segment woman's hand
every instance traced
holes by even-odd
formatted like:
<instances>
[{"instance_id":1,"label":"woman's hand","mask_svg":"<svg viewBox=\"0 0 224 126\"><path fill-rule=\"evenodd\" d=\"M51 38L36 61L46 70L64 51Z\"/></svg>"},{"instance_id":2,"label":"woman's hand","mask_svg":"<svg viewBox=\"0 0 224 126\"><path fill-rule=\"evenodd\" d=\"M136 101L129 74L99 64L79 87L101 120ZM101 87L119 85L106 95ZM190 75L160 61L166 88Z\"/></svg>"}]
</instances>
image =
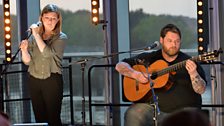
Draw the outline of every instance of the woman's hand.
<instances>
[{"instance_id":1,"label":"woman's hand","mask_svg":"<svg viewBox=\"0 0 224 126\"><path fill-rule=\"evenodd\" d=\"M20 42L20 47L21 51L27 51L28 47L28 40L22 40L21 44Z\"/></svg>"},{"instance_id":2,"label":"woman's hand","mask_svg":"<svg viewBox=\"0 0 224 126\"><path fill-rule=\"evenodd\" d=\"M38 35L39 31L39 24L33 24L30 26L31 32L32 30L32 34L35 38L36 35Z\"/></svg>"}]
</instances>

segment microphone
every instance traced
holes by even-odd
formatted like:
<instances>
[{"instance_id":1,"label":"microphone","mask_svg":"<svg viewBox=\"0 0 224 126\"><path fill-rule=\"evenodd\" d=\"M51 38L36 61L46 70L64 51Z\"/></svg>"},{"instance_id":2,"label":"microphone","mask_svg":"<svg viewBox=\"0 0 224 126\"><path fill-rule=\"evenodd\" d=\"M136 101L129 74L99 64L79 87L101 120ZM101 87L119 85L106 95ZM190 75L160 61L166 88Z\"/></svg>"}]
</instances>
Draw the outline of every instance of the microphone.
<instances>
[{"instance_id":1,"label":"microphone","mask_svg":"<svg viewBox=\"0 0 224 126\"><path fill-rule=\"evenodd\" d=\"M41 26L43 24L41 23L43 22L39 21L36 23L32 24L26 32L31 32L33 30L30 28L35 28Z\"/></svg>"},{"instance_id":2,"label":"microphone","mask_svg":"<svg viewBox=\"0 0 224 126\"><path fill-rule=\"evenodd\" d=\"M159 46L161 44L157 41L156 40L153 44L143 49L146 50L150 50L154 48Z\"/></svg>"}]
</instances>

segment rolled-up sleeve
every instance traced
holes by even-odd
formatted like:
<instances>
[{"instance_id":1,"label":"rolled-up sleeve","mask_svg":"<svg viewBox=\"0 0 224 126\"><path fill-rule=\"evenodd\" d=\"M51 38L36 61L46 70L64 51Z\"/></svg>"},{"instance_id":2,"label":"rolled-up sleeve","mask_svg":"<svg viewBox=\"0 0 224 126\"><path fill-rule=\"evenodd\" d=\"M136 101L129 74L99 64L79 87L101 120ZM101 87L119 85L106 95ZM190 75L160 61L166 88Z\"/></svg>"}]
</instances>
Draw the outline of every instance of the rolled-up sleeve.
<instances>
[{"instance_id":1,"label":"rolled-up sleeve","mask_svg":"<svg viewBox=\"0 0 224 126\"><path fill-rule=\"evenodd\" d=\"M30 63L28 71L29 71L31 75L37 78L41 79L45 79L50 76L51 73L57 73L61 74L62 68L62 63L63 55L66 44L67 37L64 33L60 33L60 35L59 36L55 36L50 40L46 42L46 46L43 51L41 53L36 44L32 49L31 54L32 59Z\"/></svg>"},{"instance_id":2,"label":"rolled-up sleeve","mask_svg":"<svg viewBox=\"0 0 224 126\"><path fill-rule=\"evenodd\" d=\"M43 57L47 57L46 58L54 56L55 58L59 58L62 59L64 51L65 46L65 42L67 38L68 37L64 34L60 34L59 38L56 40L52 40L53 42L49 45L47 45L44 49L42 53Z\"/></svg>"}]
</instances>

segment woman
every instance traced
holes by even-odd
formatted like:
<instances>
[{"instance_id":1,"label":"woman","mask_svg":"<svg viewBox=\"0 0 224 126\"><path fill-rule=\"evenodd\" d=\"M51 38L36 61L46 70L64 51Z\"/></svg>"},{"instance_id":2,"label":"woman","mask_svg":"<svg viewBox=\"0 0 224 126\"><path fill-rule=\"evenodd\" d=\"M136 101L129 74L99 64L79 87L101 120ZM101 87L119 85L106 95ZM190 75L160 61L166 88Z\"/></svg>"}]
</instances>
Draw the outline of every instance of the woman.
<instances>
[{"instance_id":1,"label":"woman","mask_svg":"<svg viewBox=\"0 0 224 126\"><path fill-rule=\"evenodd\" d=\"M51 126L60 126L62 125L60 117L61 109L63 94L63 87L62 68L62 64L63 54L65 46L65 41L68 37L63 33L61 31L62 21L62 17L57 6L52 4L48 4L50 5L45 6L42 11L39 19L42 23L39 27L36 25L31 25L32 37L28 40L23 40L20 46L22 53L22 60L25 64L29 66L28 70L29 74L28 82L32 104L36 122L47 122Z\"/></svg>"}]
</instances>

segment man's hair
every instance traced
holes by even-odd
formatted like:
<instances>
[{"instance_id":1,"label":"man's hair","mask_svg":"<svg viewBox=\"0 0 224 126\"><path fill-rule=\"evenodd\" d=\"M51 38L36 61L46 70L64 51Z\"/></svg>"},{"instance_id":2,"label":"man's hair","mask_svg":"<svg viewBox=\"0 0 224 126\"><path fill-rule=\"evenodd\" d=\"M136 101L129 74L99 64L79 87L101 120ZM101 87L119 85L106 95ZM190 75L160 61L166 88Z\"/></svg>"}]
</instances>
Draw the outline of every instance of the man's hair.
<instances>
[{"instance_id":1,"label":"man's hair","mask_svg":"<svg viewBox=\"0 0 224 126\"><path fill-rule=\"evenodd\" d=\"M181 33L178 27L173 24L168 24L162 28L160 33L160 37L164 38L166 36L167 32L171 32L176 33L180 36L181 39Z\"/></svg>"}]
</instances>

